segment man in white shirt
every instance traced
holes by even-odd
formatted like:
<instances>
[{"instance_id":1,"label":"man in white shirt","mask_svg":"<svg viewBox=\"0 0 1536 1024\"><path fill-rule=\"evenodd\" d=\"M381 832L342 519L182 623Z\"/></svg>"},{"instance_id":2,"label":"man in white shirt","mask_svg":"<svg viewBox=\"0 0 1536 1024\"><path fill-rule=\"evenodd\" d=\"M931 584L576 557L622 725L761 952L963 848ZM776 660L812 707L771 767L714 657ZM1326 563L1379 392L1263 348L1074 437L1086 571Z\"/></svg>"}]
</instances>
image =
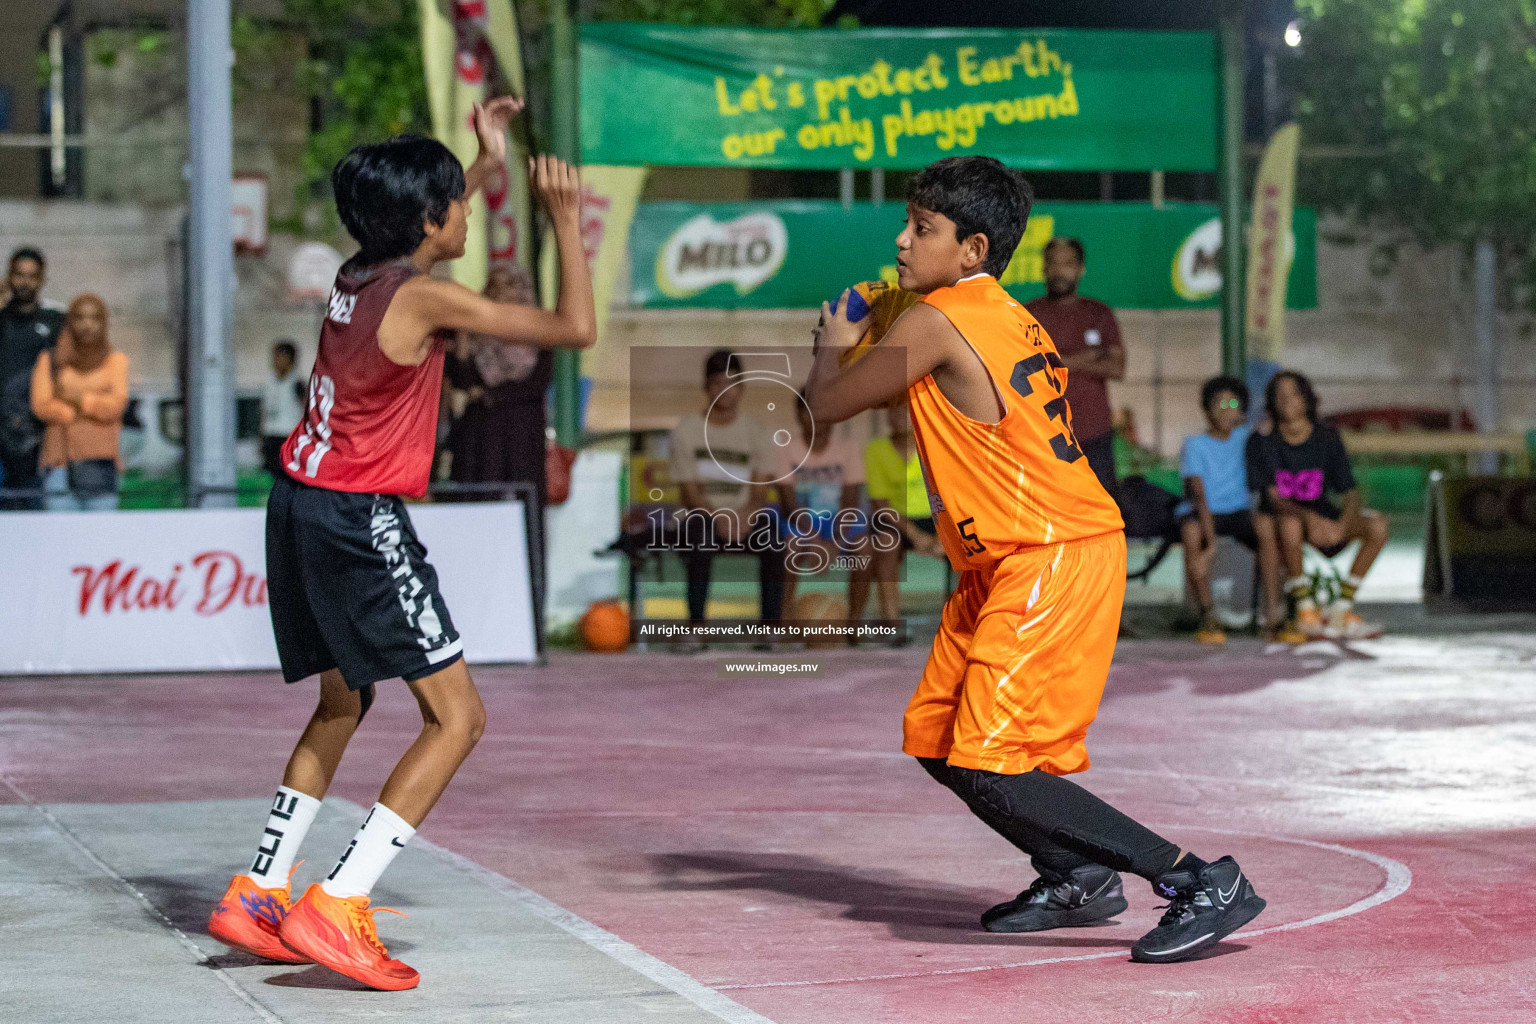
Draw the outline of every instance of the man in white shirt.
<instances>
[{"instance_id":1,"label":"man in white shirt","mask_svg":"<svg viewBox=\"0 0 1536 1024\"><path fill-rule=\"evenodd\" d=\"M738 410L744 387L731 379L735 356L729 350L717 350L710 355L705 366L705 403L702 412L683 416L671 433L670 472L681 491L684 507L678 546L688 569L687 599L690 620L697 625L704 620L714 555L722 551L749 552L758 556L761 619L771 622L781 618L786 567L783 543L747 544L748 538L772 516L765 510L767 485L772 482L781 459L766 427ZM777 537L777 518L771 517Z\"/></svg>"},{"instance_id":2,"label":"man in white shirt","mask_svg":"<svg viewBox=\"0 0 1536 1024\"><path fill-rule=\"evenodd\" d=\"M297 352L295 344L285 338L274 344L271 358L272 376L264 383L261 398L262 420L261 448L263 468L276 479L282 475L281 449L285 441L305 412L305 379L296 372Z\"/></svg>"}]
</instances>

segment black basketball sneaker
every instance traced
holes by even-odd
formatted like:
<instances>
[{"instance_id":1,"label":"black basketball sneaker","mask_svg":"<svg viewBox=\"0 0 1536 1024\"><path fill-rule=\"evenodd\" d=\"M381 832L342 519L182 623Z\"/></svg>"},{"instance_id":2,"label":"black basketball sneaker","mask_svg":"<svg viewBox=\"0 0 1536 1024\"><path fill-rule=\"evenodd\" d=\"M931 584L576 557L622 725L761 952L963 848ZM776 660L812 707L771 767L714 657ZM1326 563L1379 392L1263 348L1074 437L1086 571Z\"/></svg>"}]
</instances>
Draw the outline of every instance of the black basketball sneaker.
<instances>
[{"instance_id":1,"label":"black basketball sneaker","mask_svg":"<svg viewBox=\"0 0 1536 1024\"><path fill-rule=\"evenodd\" d=\"M1035 932L1057 928L1090 924L1111 918L1127 909L1120 876L1117 872L1096 864L1085 864L1065 876L1050 877L1042 876L1014 899L993 907L982 915L981 923L984 930L1001 933Z\"/></svg>"},{"instance_id":2,"label":"black basketball sneaker","mask_svg":"<svg viewBox=\"0 0 1536 1024\"><path fill-rule=\"evenodd\" d=\"M1154 883L1154 890L1171 900L1158 926L1132 945L1132 960L1145 963L1166 963L1187 960L1206 950L1257 916L1268 905L1257 894L1237 863L1228 855L1196 872L1185 869L1165 872Z\"/></svg>"}]
</instances>

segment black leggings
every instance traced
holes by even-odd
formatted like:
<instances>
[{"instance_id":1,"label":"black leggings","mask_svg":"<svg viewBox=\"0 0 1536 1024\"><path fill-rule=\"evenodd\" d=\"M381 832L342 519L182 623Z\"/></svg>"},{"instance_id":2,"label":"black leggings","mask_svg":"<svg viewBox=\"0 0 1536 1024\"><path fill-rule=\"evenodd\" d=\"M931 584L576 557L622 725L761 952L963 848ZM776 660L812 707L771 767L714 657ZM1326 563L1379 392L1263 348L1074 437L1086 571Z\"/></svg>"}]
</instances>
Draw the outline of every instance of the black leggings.
<instances>
[{"instance_id":1,"label":"black leggings","mask_svg":"<svg viewBox=\"0 0 1536 1024\"><path fill-rule=\"evenodd\" d=\"M714 558L719 553L751 553L743 546L722 546L718 550L695 548L682 552L687 572L687 602L690 621L704 622ZM759 565L759 584L761 619L768 622L781 620L785 581L787 573L785 551L779 545L771 545L769 550L755 552Z\"/></svg>"},{"instance_id":2,"label":"black leggings","mask_svg":"<svg viewBox=\"0 0 1536 1024\"><path fill-rule=\"evenodd\" d=\"M1059 878L1090 862L1154 880L1173 866L1180 849L1069 780L1039 770L1011 775L951 766L942 758L917 758L930 775L961 798L977 817L1030 857L1035 870L1047 878Z\"/></svg>"}]
</instances>

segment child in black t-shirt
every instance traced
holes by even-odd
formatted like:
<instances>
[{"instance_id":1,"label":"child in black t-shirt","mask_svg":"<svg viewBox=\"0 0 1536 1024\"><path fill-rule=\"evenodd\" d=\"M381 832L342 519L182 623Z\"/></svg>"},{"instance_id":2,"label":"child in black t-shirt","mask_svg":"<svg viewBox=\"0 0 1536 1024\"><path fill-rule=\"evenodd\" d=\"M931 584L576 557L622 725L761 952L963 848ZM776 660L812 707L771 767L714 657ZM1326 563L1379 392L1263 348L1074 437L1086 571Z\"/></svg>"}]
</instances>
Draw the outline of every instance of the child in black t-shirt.
<instances>
[{"instance_id":1,"label":"child in black t-shirt","mask_svg":"<svg viewBox=\"0 0 1536 1024\"><path fill-rule=\"evenodd\" d=\"M1260 513L1254 517L1256 532L1275 541L1260 548L1278 552L1289 578L1284 587L1295 603L1295 617L1278 631L1277 637L1294 643L1324 635L1348 640L1378 636L1381 630L1364 622L1353 609L1355 593L1389 537L1386 521L1375 511L1362 508L1360 495L1342 440L1332 427L1317 422L1317 399L1309 380L1299 373L1284 370L1273 378L1266 391L1266 407L1274 427L1269 434L1254 434L1247 447L1249 486L1260 494ZM1309 544L1331 559L1355 539L1362 543L1338 597L1326 610L1318 610L1303 568L1303 543ZM1266 595L1268 623L1278 623L1279 595L1271 584ZM1342 508L1333 502L1334 495L1342 496ZM1266 580L1277 579L1273 571L1264 574Z\"/></svg>"}]
</instances>

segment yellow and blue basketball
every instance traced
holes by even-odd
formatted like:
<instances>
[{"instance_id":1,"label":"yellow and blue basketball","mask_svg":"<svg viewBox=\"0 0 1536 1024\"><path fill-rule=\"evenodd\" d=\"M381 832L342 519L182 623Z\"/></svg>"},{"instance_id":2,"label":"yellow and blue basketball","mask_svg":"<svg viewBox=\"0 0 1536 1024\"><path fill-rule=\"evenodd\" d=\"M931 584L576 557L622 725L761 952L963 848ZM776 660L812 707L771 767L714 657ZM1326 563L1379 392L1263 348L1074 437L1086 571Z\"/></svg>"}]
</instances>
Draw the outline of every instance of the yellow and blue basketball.
<instances>
[{"instance_id":1,"label":"yellow and blue basketball","mask_svg":"<svg viewBox=\"0 0 1536 1024\"><path fill-rule=\"evenodd\" d=\"M853 323L868 322L868 328L858 342L840 356L840 364L847 367L858 361L869 349L880 342L900 315L912 306L922 301L923 295L902 289L896 285L883 281L864 281L851 287L848 299L848 319ZM837 312L839 298L833 300L833 313Z\"/></svg>"}]
</instances>

